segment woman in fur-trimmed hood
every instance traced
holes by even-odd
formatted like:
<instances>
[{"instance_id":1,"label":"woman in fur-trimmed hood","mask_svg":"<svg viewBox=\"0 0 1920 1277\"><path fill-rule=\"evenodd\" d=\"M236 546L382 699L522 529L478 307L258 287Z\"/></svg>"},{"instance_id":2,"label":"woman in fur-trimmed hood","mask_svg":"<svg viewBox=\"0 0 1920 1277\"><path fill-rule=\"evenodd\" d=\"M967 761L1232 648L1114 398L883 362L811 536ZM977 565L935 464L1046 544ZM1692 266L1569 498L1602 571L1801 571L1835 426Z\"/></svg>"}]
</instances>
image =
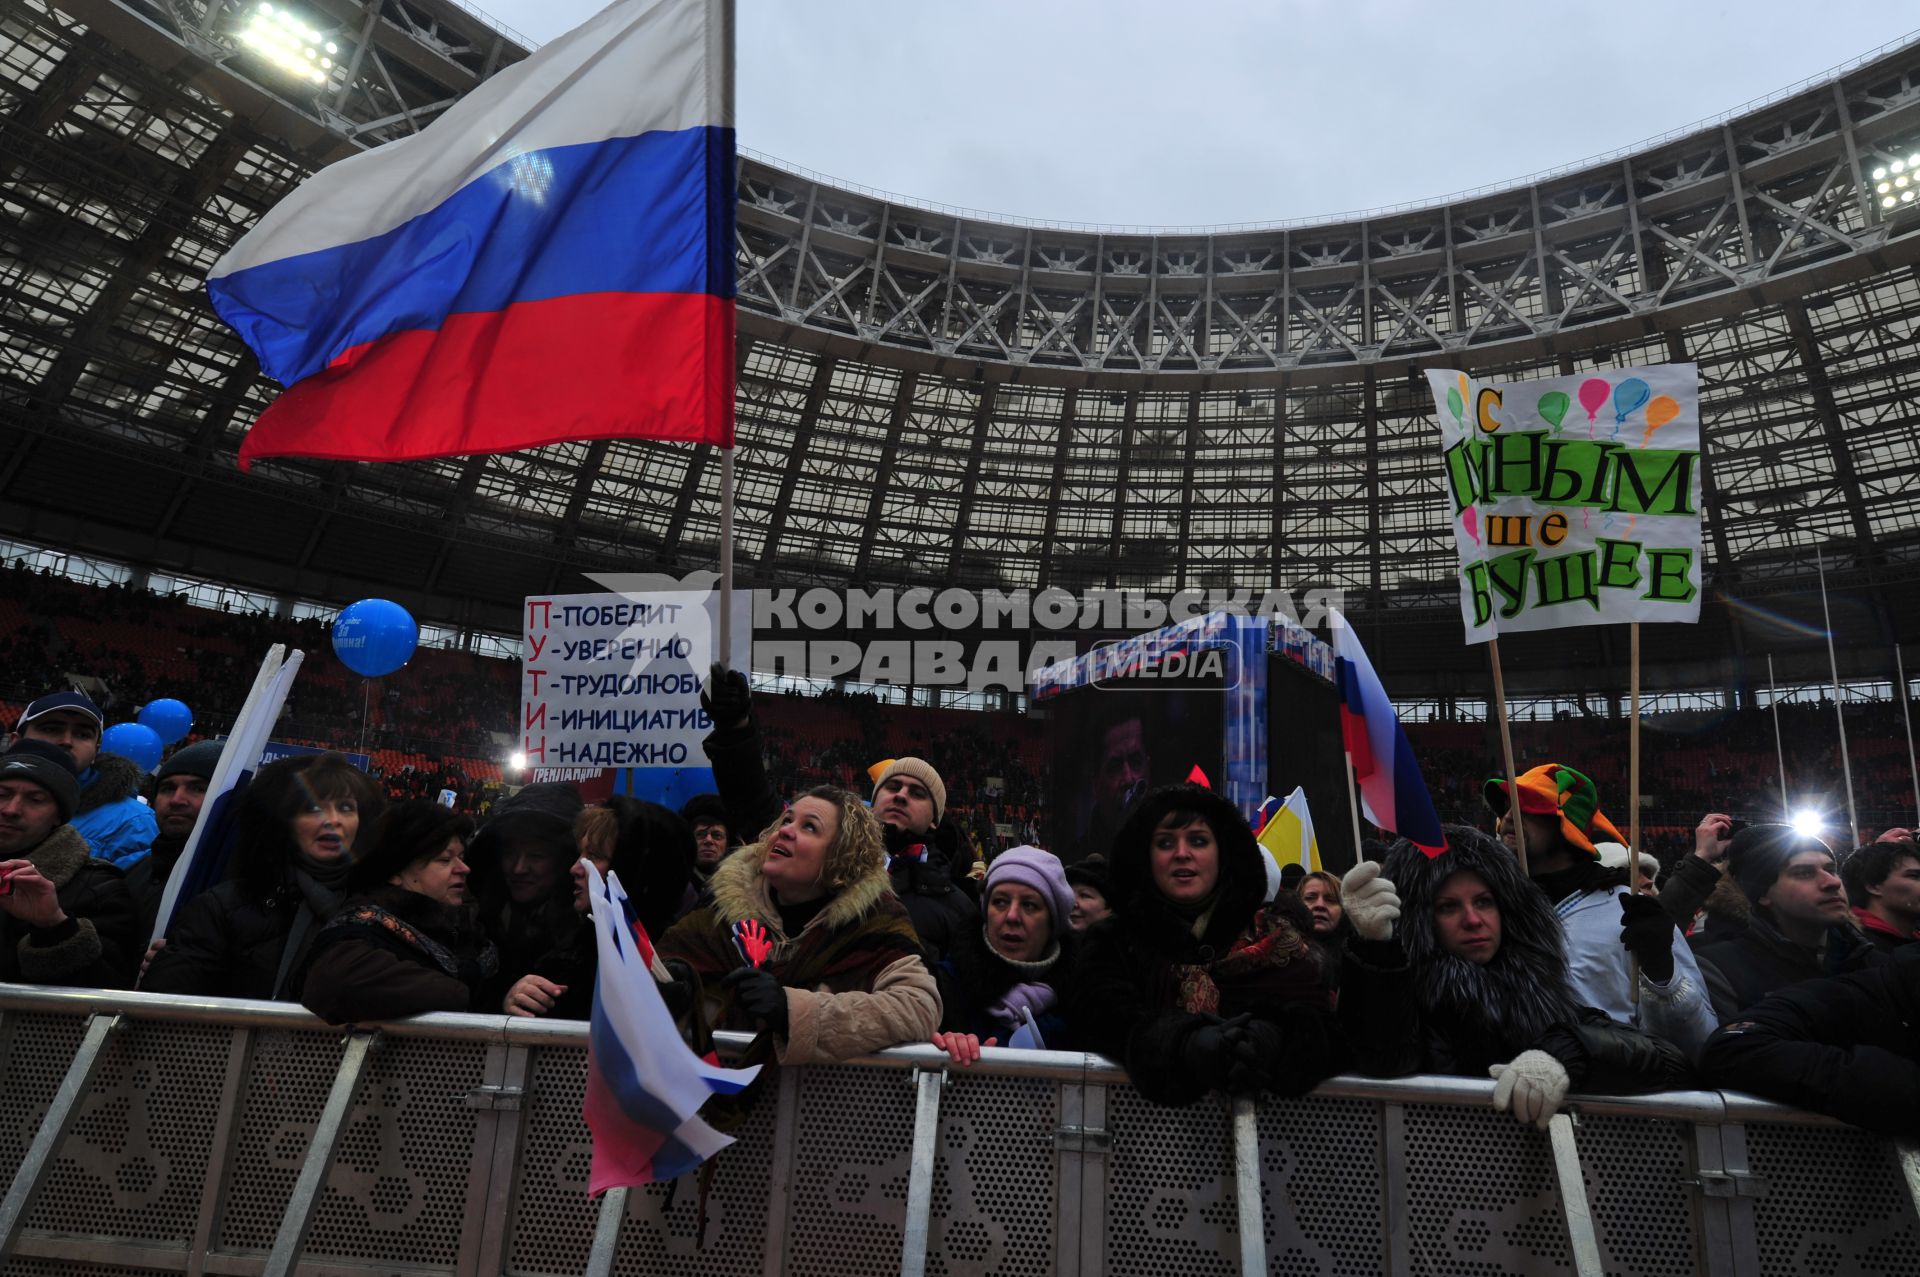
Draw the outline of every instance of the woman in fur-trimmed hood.
<instances>
[{"instance_id":1,"label":"woman in fur-trimmed hood","mask_svg":"<svg viewBox=\"0 0 1920 1277\"><path fill-rule=\"evenodd\" d=\"M1400 919L1387 940L1348 939L1340 1011L1360 1070L1389 1077L1424 1071L1496 1078L1496 1106L1543 1126L1571 1088L1608 1093L1632 1093L1685 1086L1690 1075L1679 1048L1580 1006L1570 983L1562 926L1544 895L1524 876L1510 850L1489 835L1463 826L1447 826L1447 851L1431 858L1406 839L1393 844L1380 870L1401 899Z\"/></svg>"},{"instance_id":2,"label":"woman in fur-trimmed hood","mask_svg":"<svg viewBox=\"0 0 1920 1277\"><path fill-rule=\"evenodd\" d=\"M1245 820L1233 805L1205 787L1182 783L1156 791L1141 802L1117 834L1111 857L1114 914L1088 929L1066 1017L1085 1046L1122 1063L1140 1094L1162 1104L1188 1104L1208 1092L1302 1094L1341 1068L1345 1051L1334 1021L1322 954L1306 937L1307 924L1295 901L1268 906L1262 855Z\"/></svg>"},{"instance_id":3,"label":"woman in fur-trimmed hood","mask_svg":"<svg viewBox=\"0 0 1920 1277\"><path fill-rule=\"evenodd\" d=\"M705 903L669 929L657 949L683 991L670 1002L698 996L705 1023L717 1029L764 1030L775 1058L783 1064L835 1062L893 1045L926 1041L938 1026L942 1004L907 912L890 889L879 823L857 795L824 785L804 793L753 843L730 855L713 871Z\"/></svg>"}]
</instances>

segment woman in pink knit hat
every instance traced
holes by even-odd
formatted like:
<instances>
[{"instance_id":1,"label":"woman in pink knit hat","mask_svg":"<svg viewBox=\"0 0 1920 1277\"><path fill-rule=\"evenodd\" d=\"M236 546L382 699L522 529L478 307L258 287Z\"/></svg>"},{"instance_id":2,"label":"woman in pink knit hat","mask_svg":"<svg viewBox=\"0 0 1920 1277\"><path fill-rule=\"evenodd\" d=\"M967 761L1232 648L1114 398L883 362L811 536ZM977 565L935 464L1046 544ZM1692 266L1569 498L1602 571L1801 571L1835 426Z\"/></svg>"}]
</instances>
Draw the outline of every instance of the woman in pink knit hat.
<instances>
[{"instance_id":1,"label":"woman in pink knit hat","mask_svg":"<svg viewBox=\"0 0 1920 1277\"><path fill-rule=\"evenodd\" d=\"M1064 1046L1065 1024L1057 1009L1071 969L1074 935L1068 923L1074 900L1062 863L1051 853L1028 845L1003 851L991 861L985 877L985 924L958 942L938 967L944 1009L940 1033L932 1038L961 1066L978 1060L981 1047L1009 1043L1014 1032L1031 1020L1042 1045L1057 1049Z\"/></svg>"}]
</instances>

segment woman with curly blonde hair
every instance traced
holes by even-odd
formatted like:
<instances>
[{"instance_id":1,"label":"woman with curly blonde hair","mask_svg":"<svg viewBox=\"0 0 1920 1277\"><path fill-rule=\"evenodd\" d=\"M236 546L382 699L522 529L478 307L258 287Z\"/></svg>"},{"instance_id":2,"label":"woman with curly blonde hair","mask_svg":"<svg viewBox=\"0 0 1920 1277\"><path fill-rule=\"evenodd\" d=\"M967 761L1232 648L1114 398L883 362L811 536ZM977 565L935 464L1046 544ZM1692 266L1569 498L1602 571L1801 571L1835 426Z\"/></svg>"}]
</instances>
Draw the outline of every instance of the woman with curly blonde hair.
<instances>
[{"instance_id":1,"label":"woman with curly blonde hair","mask_svg":"<svg viewBox=\"0 0 1920 1277\"><path fill-rule=\"evenodd\" d=\"M926 1041L940 1024L941 1001L909 917L890 889L880 824L859 797L835 786L808 789L752 843L731 855L713 871L706 901L669 930L657 948L679 986L691 985L706 1023L717 1029L764 1030L762 1041L781 1064L836 1062L896 1044Z\"/></svg>"}]
</instances>

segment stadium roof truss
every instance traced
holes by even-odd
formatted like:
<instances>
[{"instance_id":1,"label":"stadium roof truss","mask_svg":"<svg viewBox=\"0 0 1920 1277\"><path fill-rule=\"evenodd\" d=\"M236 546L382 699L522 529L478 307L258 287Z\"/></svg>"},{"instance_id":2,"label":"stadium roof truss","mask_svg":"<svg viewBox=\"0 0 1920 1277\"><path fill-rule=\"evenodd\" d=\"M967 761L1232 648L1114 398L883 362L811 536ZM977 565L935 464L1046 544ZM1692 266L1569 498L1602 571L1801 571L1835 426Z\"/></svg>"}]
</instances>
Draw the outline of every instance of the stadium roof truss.
<instances>
[{"instance_id":1,"label":"stadium roof truss","mask_svg":"<svg viewBox=\"0 0 1920 1277\"><path fill-rule=\"evenodd\" d=\"M1451 543L1422 368L1444 365L1515 378L1676 359L1700 363L1706 428L1709 568L1722 589L1804 579L1815 544L1888 615L1920 615L1920 203L1882 211L1871 172L1920 150L1920 46L1905 46L1685 137L1488 194L1314 224L1167 232L1045 226L913 204L742 157L739 170L739 564L758 582L1239 589L1344 587L1355 610L1452 624ZM525 56L525 43L445 0L302 0L291 8L337 62L319 84L289 76L240 39L252 0L16 0L0 20L0 415L0 528L329 597L380 586L442 622L512 629L517 599L573 582L580 569L703 566L716 557L718 467L707 450L640 442L566 444L509 456L385 466L277 461L237 474L238 442L275 390L205 302L204 272L253 220L319 164L418 129L489 74ZM83 518L64 494L97 493Z\"/></svg>"}]
</instances>

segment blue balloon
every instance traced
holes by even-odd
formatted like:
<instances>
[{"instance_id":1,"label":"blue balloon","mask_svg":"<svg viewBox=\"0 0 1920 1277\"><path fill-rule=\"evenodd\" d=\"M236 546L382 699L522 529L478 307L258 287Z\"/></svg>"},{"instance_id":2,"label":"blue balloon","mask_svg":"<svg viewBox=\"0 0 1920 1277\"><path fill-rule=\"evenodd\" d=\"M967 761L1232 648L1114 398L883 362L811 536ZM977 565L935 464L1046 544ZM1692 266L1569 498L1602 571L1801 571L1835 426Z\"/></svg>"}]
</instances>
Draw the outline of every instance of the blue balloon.
<instances>
[{"instance_id":1,"label":"blue balloon","mask_svg":"<svg viewBox=\"0 0 1920 1277\"><path fill-rule=\"evenodd\" d=\"M1624 423L1627 416L1647 403L1651 397L1651 389L1643 379L1631 378L1620 383L1614 390L1613 401L1617 423Z\"/></svg>"},{"instance_id":2,"label":"blue balloon","mask_svg":"<svg viewBox=\"0 0 1920 1277\"><path fill-rule=\"evenodd\" d=\"M137 715L137 722L153 730L164 744L173 744L185 738L191 730L193 719L192 713L188 706L177 699L161 698L153 701L142 707Z\"/></svg>"},{"instance_id":3,"label":"blue balloon","mask_svg":"<svg viewBox=\"0 0 1920 1277\"><path fill-rule=\"evenodd\" d=\"M151 727L135 722L117 724L107 728L101 737L100 747L103 752L115 754L128 759L144 771L151 771L161 763L164 745L160 735Z\"/></svg>"},{"instance_id":4,"label":"blue balloon","mask_svg":"<svg viewBox=\"0 0 1920 1277\"><path fill-rule=\"evenodd\" d=\"M331 636L335 652L350 669L366 677L380 677L400 669L410 660L418 641L418 624L402 606L388 600L375 598L358 601L343 609L333 626Z\"/></svg>"}]
</instances>

